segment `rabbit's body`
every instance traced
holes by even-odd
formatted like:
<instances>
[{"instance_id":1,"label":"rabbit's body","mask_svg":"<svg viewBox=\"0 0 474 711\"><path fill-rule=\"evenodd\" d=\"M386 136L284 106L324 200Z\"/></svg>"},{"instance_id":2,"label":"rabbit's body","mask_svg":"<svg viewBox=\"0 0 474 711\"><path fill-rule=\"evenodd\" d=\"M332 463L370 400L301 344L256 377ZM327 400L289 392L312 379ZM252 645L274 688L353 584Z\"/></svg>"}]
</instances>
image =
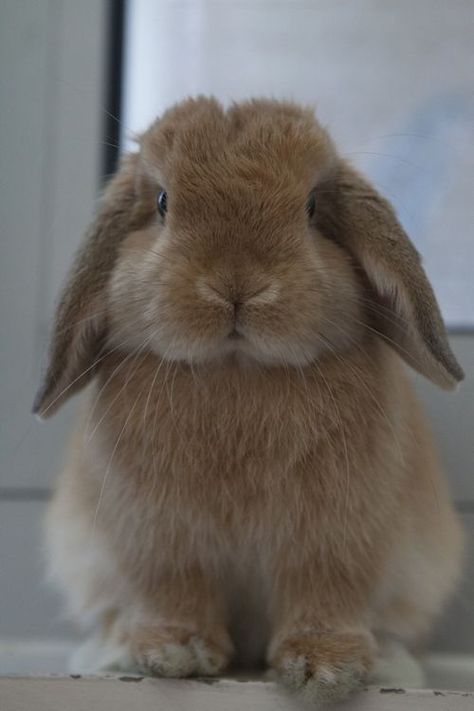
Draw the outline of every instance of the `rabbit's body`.
<instances>
[{"instance_id":1,"label":"rabbit's body","mask_svg":"<svg viewBox=\"0 0 474 711\"><path fill-rule=\"evenodd\" d=\"M396 356L372 336L356 350L303 369L254 370L236 362L194 372L184 364L171 364L140 354L128 364L121 357L109 358L91 398L94 413L75 441L71 463L61 481L50 523L53 572L70 592L75 615L102 627L108 656L111 641L119 639L116 661L133 663L132 640L166 620L202 637L219 638L228 630L243 664L262 662L272 638L289 624L346 629L356 622L381 635L392 634L413 645L424 634L457 577L460 547L459 527L447 502L417 405ZM194 673L212 674L215 662L195 660ZM351 605L345 596L345 585L350 586ZM173 673L183 672L179 657Z\"/></svg>"},{"instance_id":2,"label":"rabbit's body","mask_svg":"<svg viewBox=\"0 0 474 711\"><path fill-rule=\"evenodd\" d=\"M203 98L176 106L140 138L140 151L127 157L107 189L99 215L77 261L59 307L49 369L34 409L47 415L95 375L95 385L49 517L49 541L53 574L67 589L74 617L91 621L105 651L101 665L137 666L155 673L176 676L219 673L237 656L246 664L266 658L282 679L312 700L340 698L368 678L383 640L394 637L412 646L426 633L459 576L462 534L439 473L429 436L398 356L443 387L451 388L463 374L450 350L437 304L416 253L387 202L338 156L331 141L310 112L290 104L262 100L224 108Z\"/></svg>"}]
</instances>

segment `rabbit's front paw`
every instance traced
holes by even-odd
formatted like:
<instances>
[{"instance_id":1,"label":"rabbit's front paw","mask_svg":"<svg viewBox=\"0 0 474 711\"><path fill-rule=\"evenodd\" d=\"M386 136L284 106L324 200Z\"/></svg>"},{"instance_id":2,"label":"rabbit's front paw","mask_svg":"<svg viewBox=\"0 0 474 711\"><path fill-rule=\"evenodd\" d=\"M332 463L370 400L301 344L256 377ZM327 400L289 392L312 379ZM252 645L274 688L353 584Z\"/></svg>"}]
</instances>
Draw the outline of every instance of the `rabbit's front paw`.
<instances>
[{"instance_id":1,"label":"rabbit's front paw","mask_svg":"<svg viewBox=\"0 0 474 711\"><path fill-rule=\"evenodd\" d=\"M342 700L364 685L373 664L375 644L372 635L363 633L331 633L305 632L286 637L278 646L271 659L271 663L283 683L298 692L308 701L318 705Z\"/></svg>"},{"instance_id":2,"label":"rabbit's front paw","mask_svg":"<svg viewBox=\"0 0 474 711\"><path fill-rule=\"evenodd\" d=\"M224 632L220 631L213 636L209 635L203 636L196 631L186 627L174 626L160 626L150 628L135 636L133 643L134 656L139 667L146 672L166 677L211 676L219 674L228 665L232 652L232 647L229 636Z\"/></svg>"}]
</instances>

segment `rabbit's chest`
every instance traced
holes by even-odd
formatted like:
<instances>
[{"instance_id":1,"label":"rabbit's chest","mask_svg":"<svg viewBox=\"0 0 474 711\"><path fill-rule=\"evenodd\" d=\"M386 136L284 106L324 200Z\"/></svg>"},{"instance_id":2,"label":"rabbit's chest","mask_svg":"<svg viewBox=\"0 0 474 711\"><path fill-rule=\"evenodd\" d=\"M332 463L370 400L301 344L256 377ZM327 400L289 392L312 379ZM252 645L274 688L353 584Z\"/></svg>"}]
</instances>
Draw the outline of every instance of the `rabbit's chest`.
<instances>
[{"instance_id":1,"label":"rabbit's chest","mask_svg":"<svg viewBox=\"0 0 474 711\"><path fill-rule=\"evenodd\" d=\"M117 490L116 500L110 505L111 517L124 500L135 504L122 513L123 520L130 519L130 531L142 525L154 533L156 542L165 540L171 545L198 545L207 550L220 546L246 553L256 545L278 545L280 535L290 537L296 523L312 531L316 520L322 520L331 498L347 482L347 463L352 443L344 440L344 417L353 417L348 410L333 411L337 395L329 394L312 372L301 374L283 369L261 372L256 369L247 374L233 371L201 374L179 366L156 376L156 368L142 366L142 371L124 375L114 382L113 376L102 392L96 416L101 423L104 458L111 472L107 488Z\"/></svg>"},{"instance_id":2,"label":"rabbit's chest","mask_svg":"<svg viewBox=\"0 0 474 711\"><path fill-rule=\"evenodd\" d=\"M234 521L249 520L252 515L258 517L269 504L274 506L276 497L283 496L288 480L310 447L311 435L298 429L288 412L281 411L270 413L254 406L252 417L243 417L238 407L219 408L200 405L200 410L187 409L176 401L173 406L156 412L156 427L139 446L135 437L118 445L118 461L126 460L132 446L140 466L135 467L133 461L125 461L128 476L143 487L151 501L167 511L179 510L192 518L210 518L230 527Z\"/></svg>"},{"instance_id":3,"label":"rabbit's chest","mask_svg":"<svg viewBox=\"0 0 474 711\"><path fill-rule=\"evenodd\" d=\"M113 375L102 390L95 417L105 435L106 445L114 454L114 458L141 480L158 479L163 482L210 487L209 496L219 488L219 482L235 488L244 483L251 488L258 485L266 473L272 472L274 477L290 468L325 435L324 431L332 422L330 413L324 413L324 403L318 404L319 392L310 382L293 373L276 369L263 375L258 371L243 374L234 370L211 373L194 373L188 368L175 366L164 373L142 366L142 372L124 373L119 379Z\"/></svg>"}]
</instances>

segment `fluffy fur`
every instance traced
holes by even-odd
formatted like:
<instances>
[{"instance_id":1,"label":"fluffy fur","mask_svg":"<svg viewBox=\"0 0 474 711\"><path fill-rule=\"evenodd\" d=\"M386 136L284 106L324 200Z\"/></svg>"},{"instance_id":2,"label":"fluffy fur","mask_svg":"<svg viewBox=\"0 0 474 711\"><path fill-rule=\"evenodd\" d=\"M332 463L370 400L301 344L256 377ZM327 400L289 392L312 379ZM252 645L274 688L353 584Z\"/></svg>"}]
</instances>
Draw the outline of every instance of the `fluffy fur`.
<instances>
[{"instance_id":1,"label":"fluffy fur","mask_svg":"<svg viewBox=\"0 0 474 711\"><path fill-rule=\"evenodd\" d=\"M387 202L338 156L332 142L309 111L287 103L259 100L223 109L216 101L202 98L173 107L140 138L138 152L127 156L107 189L97 219L77 259L59 306L48 371L34 410L45 417L90 379L94 381L47 521L52 574L67 591L72 616L92 626L104 649L103 664L137 667L166 677L221 673L234 659L250 665L266 660L283 681L313 701L340 699L368 680L387 638L415 647L427 633L459 576L462 535L437 465L429 435L399 356L443 387L452 387L463 375L448 346L439 310L416 253ZM156 212L156 194L165 188L169 207L164 220ZM316 196L314 217L307 210L309 195Z\"/></svg>"}]
</instances>

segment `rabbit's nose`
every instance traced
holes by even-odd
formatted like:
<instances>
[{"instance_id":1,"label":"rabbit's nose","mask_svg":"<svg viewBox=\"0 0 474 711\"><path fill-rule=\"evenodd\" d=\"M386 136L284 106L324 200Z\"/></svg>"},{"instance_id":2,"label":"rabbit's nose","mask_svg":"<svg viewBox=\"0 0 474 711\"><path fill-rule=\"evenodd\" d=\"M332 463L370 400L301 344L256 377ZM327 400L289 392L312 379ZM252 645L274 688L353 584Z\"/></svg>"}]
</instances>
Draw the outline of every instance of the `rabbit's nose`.
<instances>
[{"instance_id":1,"label":"rabbit's nose","mask_svg":"<svg viewBox=\"0 0 474 711\"><path fill-rule=\"evenodd\" d=\"M270 303L278 298L279 290L278 284L274 283L266 284L254 290L248 288L245 294L243 289L225 287L221 285L217 286L204 279L200 279L197 284L198 293L207 301L218 303L233 308L236 317L243 306L250 304L261 304Z\"/></svg>"},{"instance_id":2,"label":"rabbit's nose","mask_svg":"<svg viewBox=\"0 0 474 711\"><path fill-rule=\"evenodd\" d=\"M239 311L243 305L245 303L241 299L237 297L233 297L231 301L234 311L234 316L237 317Z\"/></svg>"},{"instance_id":3,"label":"rabbit's nose","mask_svg":"<svg viewBox=\"0 0 474 711\"><path fill-rule=\"evenodd\" d=\"M279 286L276 282L272 282L256 290L247 297L246 303L258 304L257 303L263 304L270 303L276 300L278 297L280 290Z\"/></svg>"},{"instance_id":4,"label":"rabbit's nose","mask_svg":"<svg viewBox=\"0 0 474 711\"><path fill-rule=\"evenodd\" d=\"M232 304L233 308L233 320L232 329L228 335L228 338L235 340L242 339L243 335L241 331L241 322L239 318L240 314L240 308L244 305L244 301L235 297L233 297L230 303Z\"/></svg>"},{"instance_id":5,"label":"rabbit's nose","mask_svg":"<svg viewBox=\"0 0 474 711\"><path fill-rule=\"evenodd\" d=\"M203 279L197 281L197 290L200 296L208 302L217 303L227 307L228 309L231 305L235 309L236 305L241 305L241 300L225 292L223 288L218 288L214 285Z\"/></svg>"}]
</instances>

